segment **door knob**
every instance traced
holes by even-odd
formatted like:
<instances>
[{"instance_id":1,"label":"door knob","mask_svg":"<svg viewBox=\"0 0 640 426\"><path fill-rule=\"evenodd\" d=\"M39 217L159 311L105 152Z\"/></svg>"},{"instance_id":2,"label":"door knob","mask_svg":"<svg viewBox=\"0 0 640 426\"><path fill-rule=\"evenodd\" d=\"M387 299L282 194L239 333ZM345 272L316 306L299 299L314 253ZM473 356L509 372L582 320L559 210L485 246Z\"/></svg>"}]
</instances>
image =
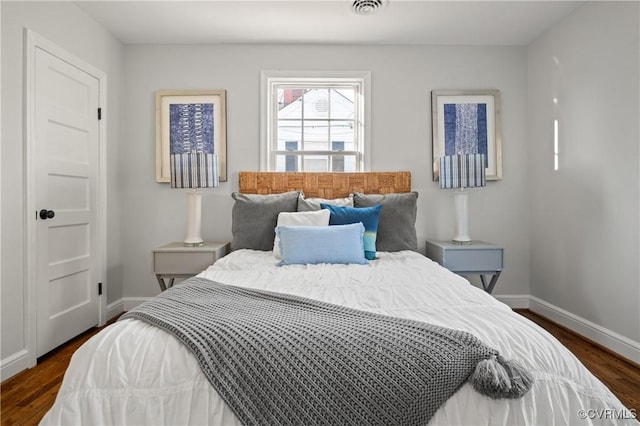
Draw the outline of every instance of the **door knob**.
<instances>
[{"instance_id":1,"label":"door knob","mask_svg":"<svg viewBox=\"0 0 640 426\"><path fill-rule=\"evenodd\" d=\"M55 214L56 213L52 210L42 209L39 213L40 218L44 220L54 218Z\"/></svg>"}]
</instances>

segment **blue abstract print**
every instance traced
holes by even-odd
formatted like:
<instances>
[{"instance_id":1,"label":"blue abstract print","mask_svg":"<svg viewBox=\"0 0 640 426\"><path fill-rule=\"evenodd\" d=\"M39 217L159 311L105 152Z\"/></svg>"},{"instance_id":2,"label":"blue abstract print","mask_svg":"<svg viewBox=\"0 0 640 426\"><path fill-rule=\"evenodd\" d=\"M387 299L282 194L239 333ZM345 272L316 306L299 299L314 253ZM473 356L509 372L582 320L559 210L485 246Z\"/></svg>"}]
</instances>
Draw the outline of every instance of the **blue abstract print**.
<instances>
[{"instance_id":1,"label":"blue abstract print","mask_svg":"<svg viewBox=\"0 0 640 426\"><path fill-rule=\"evenodd\" d=\"M169 104L169 131L170 153L171 186L177 188L189 188L214 187L218 185L217 160L214 151L214 103L201 103L179 104Z\"/></svg>"},{"instance_id":2,"label":"blue abstract print","mask_svg":"<svg viewBox=\"0 0 640 426\"><path fill-rule=\"evenodd\" d=\"M210 103L193 103L191 104L173 104L169 105L170 124L170 154L179 154L193 152L214 153L214 123L213 119L214 109L214 104Z\"/></svg>"},{"instance_id":3,"label":"blue abstract print","mask_svg":"<svg viewBox=\"0 0 640 426\"><path fill-rule=\"evenodd\" d=\"M488 162L487 143L487 105L484 103L461 103L459 104L444 104L444 141L445 155L464 154L485 154L485 162Z\"/></svg>"}]
</instances>

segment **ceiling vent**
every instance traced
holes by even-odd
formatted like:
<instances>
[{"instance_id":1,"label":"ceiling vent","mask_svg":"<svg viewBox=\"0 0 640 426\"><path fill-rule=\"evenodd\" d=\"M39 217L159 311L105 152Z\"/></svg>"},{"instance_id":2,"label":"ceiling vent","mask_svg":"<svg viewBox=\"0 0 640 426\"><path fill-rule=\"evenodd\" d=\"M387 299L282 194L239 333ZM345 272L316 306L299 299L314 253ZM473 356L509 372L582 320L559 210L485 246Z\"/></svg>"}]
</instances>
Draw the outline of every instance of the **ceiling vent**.
<instances>
[{"instance_id":1,"label":"ceiling vent","mask_svg":"<svg viewBox=\"0 0 640 426\"><path fill-rule=\"evenodd\" d=\"M352 9L356 14L363 15L369 15L374 13L378 11L383 5L383 0L354 0L352 4Z\"/></svg>"}]
</instances>

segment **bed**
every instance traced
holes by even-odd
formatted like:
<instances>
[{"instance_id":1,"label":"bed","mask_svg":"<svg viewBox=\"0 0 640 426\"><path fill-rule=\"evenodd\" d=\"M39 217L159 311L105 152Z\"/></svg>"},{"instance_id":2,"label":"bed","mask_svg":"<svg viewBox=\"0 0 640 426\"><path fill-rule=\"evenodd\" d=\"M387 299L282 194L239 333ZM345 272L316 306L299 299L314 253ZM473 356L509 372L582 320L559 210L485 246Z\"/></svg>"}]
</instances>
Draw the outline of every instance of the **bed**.
<instances>
[{"instance_id":1,"label":"bed","mask_svg":"<svg viewBox=\"0 0 640 426\"><path fill-rule=\"evenodd\" d=\"M252 291L289 295L371 313L430 324L470 333L508 359L517 359L532 378L531 388L519 398L494 399L478 393L470 383L465 383L435 411L428 424L546 425L560 424L637 424L629 410L561 344L545 331L462 278L441 267L415 250L415 241L407 239L389 220L415 223L415 193L411 192L409 172L348 174L280 173L242 172L234 210L234 250L198 275L199 285L206 286L206 280ZM193 353L172 334L145 321L128 318L114 323L84 344L73 356L54 405L42 420L42 424L189 424L240 425L240 419L206 378ZM236 222L256 214L255 197L286 196L292 198L291 190L298 191L296 207L303 196L308 204L315 198L350 201L350 194L360 194L360 209L382 201L391 217L380 218L378 234L386 227L394 226L392 235L377 235L389 250L377 249L374 259L361 263L286 262L292 254L283 240L278 246L283 250L276 259L273 250L273 234L267 234L261 242L249 241L260 237L260 230ZM262 250L243 246L252 244L263 245ZM283 207L277 203L267 208L277 211ZM393 241L399 232L402 241Z\"/></svg>"}]
</instances>

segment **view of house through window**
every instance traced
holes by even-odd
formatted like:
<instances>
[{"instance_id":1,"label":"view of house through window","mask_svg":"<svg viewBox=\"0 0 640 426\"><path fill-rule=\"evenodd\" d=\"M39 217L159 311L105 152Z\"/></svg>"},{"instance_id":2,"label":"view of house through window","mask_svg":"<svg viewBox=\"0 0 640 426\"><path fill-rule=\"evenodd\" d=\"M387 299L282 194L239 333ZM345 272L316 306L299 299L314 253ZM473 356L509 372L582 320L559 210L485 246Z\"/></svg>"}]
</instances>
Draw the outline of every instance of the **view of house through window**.
<instances>
[{"instance_id":1,"label":"view of house through window","mask_svg":"<svg viewBox=\"0 0 640 426\"><path fill-rule=\"evenodd\" d=\"M261 142L261 169L267 171L344 172L356 172L366 170L369 162L365 151L368 128L366 109L369 105L367 93L369 89L370 73L365 71L277 71L262 71L262 97L264 101L261 106L262 127Z\"/></svg>"},{"instance_id":2,"label":"view of house through window","mask_svg":"<svg viewBox=\"0 0 640 426\"><path fill-rule=\"evenodd\" d=\"M273 153L276 171L291 171L338 172L358 170L358 150L356 144L357 121L356 101L357 87L341 86L333 87L329 86L307 87L280 85L276 89L275 98L277 99L276 130L277 139Z\"/></svg>"}]
</instances>

